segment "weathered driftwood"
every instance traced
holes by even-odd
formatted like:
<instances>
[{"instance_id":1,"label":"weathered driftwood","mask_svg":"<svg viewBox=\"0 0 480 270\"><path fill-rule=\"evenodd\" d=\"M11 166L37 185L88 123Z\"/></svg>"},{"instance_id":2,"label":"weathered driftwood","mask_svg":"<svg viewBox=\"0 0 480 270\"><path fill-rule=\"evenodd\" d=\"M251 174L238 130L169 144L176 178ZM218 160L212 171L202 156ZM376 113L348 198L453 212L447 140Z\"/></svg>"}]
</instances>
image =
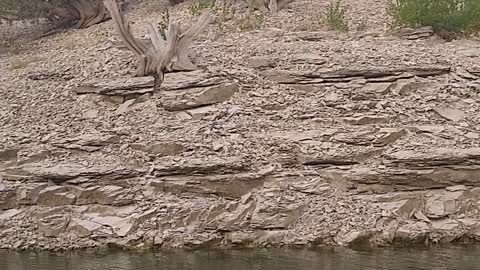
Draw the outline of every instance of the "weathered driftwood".
<instances>
[{"instance_id":1,"label":"weathered driftwood","mask_svg":"<svg viewBox=\"0 0 480 270\"><path fill-rule=\"evenodd\" d=\"M267 10L274 14L276 13L290 3L294 1L295 0L247 0L247 1L253 8L261 10Z\"/></svg>"},{"instance_id":2,"label":"weathered driftwood","mask_svg":"<svg viewBox=\"0 0 480 270\"><path fill-rule=\"evenodd\" d=\"M47 17L51 19L58 18L62 21L76 21L75 28L86 28L93 25L110 19L111 18L105 6L101 0L69 0L59 7L50 7L51 11Z\"/></svg>"},{"instance_id":3,"label":"weathered driftwood","mask_svg":"<svg viewBox=\"0 0 480 270\"><path fill-rule=\"evenodd\" d=\"M121 13L115 0L105 0L104 4L109 11L113 19L115 28L121 39L128 49L134 53L139 60L137 71L137 76L145 76L150 75L155 77L154 89L159 90L160 86L163 81L164 73L174 71L187 71L194 70L197 68L189 58L187 50L189 45L200 32L209 23L209 17L207 13L202 14L197 22L185 31L179 27L176 23L170 22L168 27L165 31L165 40L155 23L151 22L148 26L149 40L141 40L134 37L132 33L128 22Z\"/></svg>"}]
</instances>

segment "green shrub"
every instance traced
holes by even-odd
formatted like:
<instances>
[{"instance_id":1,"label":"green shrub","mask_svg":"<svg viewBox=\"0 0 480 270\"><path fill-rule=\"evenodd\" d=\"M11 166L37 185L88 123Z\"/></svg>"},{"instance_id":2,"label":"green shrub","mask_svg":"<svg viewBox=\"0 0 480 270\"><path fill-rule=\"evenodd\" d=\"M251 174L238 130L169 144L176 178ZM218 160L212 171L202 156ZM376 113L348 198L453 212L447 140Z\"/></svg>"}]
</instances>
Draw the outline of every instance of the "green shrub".
<instances>
[{"instance_id":1,"label":"green shrub","mask_svg":"<svg viewBox=\"0 0 480 270\"><path fill-rule=\"evenodd\" d=\"M468 34L480 30L480 0L392 0L389 7L388 12L393 18L393 26L396 27L403 25L414 27L421 26L431 26L435 32L439 33L444 32L448 32Z\"/></svg>"},{"instance_id":2,"label":"green shrub","mask_svg":"<svg viewBox=\"0 0 480 270\"><path fill-rule=\"evenodd\" d=\"M342 5L342 0L337 0L335 1L330 3L325 14L326 18L325 21L328 28L332 30L338 30L336 31L346 32L349 30L348 23L348 19L346 15L347 7Z\"/></svg>"}]
</instances>

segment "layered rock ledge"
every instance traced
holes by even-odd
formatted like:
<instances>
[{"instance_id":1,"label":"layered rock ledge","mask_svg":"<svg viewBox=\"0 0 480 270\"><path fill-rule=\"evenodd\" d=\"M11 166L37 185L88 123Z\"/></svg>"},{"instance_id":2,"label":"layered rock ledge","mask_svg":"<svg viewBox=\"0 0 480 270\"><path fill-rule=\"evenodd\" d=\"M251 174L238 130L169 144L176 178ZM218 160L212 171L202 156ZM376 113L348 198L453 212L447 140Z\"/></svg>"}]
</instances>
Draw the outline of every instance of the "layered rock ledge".
<instances>
[{"instance_id":1,"label":"layered rock ledge","mask_svg":"<svg viewBox=\"0 0 480 270\"><path fill-rule=\"evenodd\" d=\"M367 17L366 29L343 34L322 30L317 21L307 26L308 18L318 19L318 11L325 10L329 2L296 0L275 16L265 16L261 28L252 31L238 30L239 21L215 22L191 45L191 57L199 67L197 71L166 74L161 93L154 93L152 77L133 77L135 64L131 54L112 45L110 38L117 36L110 22L79 31L67 31L30 44L19 54L0 54L0 248L23 250L62 250L111 246L130 248L166 248L296 247L365 244L375 246L445 243L480 240L480 53L480 44L474 38L445 42L437 38L429 28L409 29L393 35L379 28L386 24L385 2L373 0L348 1L355 25ZM147 19L161 19L157 9L140 6L127 15L136 23L131 27L136 34ZM169 9L171 17L183 22L191 19L187 2ZM158 7L157 1L151 1L151 7Z\"/></svg>"},{"instance_id":2,"label":"layered rock ledge","mask_svg":"<svg viewBox=\"0 0 480 270\"><path fill-rule=\"evenodd\" d=\"M480 200L480 186L474 166L480 156L478 149L439 149L430 153L408 151L393 153L385 158L387 166L380 171L373 171L358 165L326 161L298 159L306 167L302 170L281 170L274 164L257 167L247 160L233 157L217 158L208 160L194 159L176 162L167 159L145 168L130 168L115 166L86 167L71 163L48 166L37 163L12 165L2 173L3 181L0 185L0 247L11 249L42 249L57 250L92 247L117 246L128 248L174 248L257 247L352 245L367 241L371 245L389 245L397 243L442 243L468 239L475 240L480 236L480 224L478 204ZM3 152L2 158L17 163L13 155Z\"/></svg>"}]
</instances>

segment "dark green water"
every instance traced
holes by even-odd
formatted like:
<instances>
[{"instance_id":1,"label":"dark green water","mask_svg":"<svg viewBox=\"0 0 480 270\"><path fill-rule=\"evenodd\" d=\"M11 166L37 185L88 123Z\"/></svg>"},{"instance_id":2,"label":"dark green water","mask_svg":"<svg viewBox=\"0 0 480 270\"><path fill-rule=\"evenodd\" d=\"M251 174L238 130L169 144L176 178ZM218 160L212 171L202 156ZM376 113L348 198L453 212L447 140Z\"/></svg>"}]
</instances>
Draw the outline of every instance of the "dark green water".
<instances>
[{"instance_id":1,"label":"dark green water","mask_svg":"<svg viewBox=\"0 0 480 270\"><path fill-rule=\"evenodd\" d=\"M62 254L34 253L17 253L0 250L0 270L89 270L93 269L108 270L146 270L169 269L176 270L187 269L210 270L279 270L283 269L294 270L300 269L333 270L384 270L427 269L442 270L446 269L459 270L480 270L480 247L469 246L465 247L431 248L427 249L393 249L369 251L357 251L346 249L334 249L310 251L302 250L241 250L219 251L172 252L158 253L118 252L82 252Z\"/></svg>"}]
</instances>

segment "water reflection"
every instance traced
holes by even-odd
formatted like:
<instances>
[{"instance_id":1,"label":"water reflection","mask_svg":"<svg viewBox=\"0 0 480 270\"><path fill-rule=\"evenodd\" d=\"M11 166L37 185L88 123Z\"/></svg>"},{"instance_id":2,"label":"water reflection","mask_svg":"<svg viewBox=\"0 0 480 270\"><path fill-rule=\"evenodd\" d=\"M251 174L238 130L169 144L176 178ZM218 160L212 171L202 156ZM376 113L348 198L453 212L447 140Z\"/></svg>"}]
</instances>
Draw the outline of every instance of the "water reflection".
<instances>
[{"instance_id":1,"label":"water reflection","mask_svg":"<svg viewBox=\"0 0 480 270\"><path fill-rule=\"evenodd\" d=\"M475 270L480 269L480 247L476 246L455 246L457 247L421 249L388 249L364 251L358 251L342 248L319 250L245 250L174 252L150 253L128 252L81 252L62 254L36 253L17 253L5 251L0 251L0 270L92 270L96 269L109 270L170 270L188 269L209 270L281 270L313 269L320 270L403 270L407 269L418 270L422 269L449 270Z\"/></svg>"}]
</instances>

